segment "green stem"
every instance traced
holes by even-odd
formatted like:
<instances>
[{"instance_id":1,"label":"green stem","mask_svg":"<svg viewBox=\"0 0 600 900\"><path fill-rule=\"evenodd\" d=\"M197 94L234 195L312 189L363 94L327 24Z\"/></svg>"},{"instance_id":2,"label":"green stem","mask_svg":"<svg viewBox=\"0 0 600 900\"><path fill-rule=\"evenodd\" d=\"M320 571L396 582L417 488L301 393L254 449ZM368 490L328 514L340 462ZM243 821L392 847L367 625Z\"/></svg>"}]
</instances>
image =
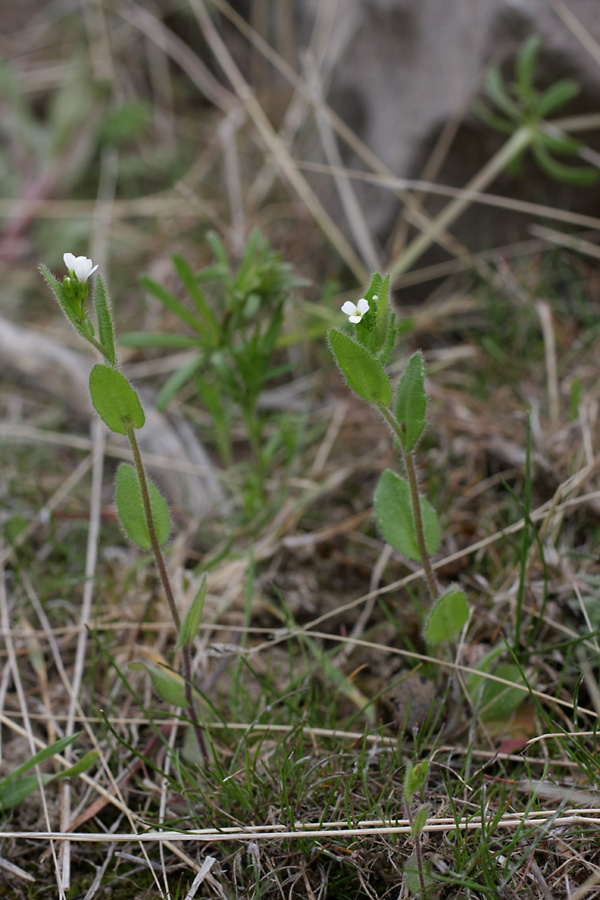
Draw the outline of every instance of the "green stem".
<instances>
[{"instance_id":1,"label":"green stem","mask_svg":"<svg viewBox=\"0 0 600 900\"><path fill-rule=\"evenodd\" d=\"M393 432L398 438L408 480L418 548L432 604L439 597L440 591L428 551L426 546L416 467L412 451L406 452L403 447L404 435L398 423L387 407L379 407L381 413Z\"/></svg>"},{"instance_id":2,"label":"green stem","mask_svg":"<svg viewBox=\"0 0 600 900\"><path fill-rule=\"evenodd\" d=\"M133 427L129 427L127 433L138 478L151 547L163 589L177 633L180 631L181 621L176 605L167 569L159 542L157 537L152 514L147 480L135 432ZM182 647L182 664L186 698L189 706L190 716L204 761L208 761L208 751L196 712L193 693L191 651L189 647Z\"/></svg>"},{"instance_id":3,"label":"green stem","mask_svg":"<svg viewBox=\"0 0 600 900\"><path fill-rule=\"evenodd\" d=\"M166 566L154 525L146 476L139 448L133 427L129 427L127 433L138 478L151 547L165 595L175 627L179 631L181 623L175 602Z\"/></svg>"},{"instance_id":4,"label":"green stem","mask_svg":"<svg viewBox=\"0 0 600 900\"><path fill-rule=\"evenodd\" d=\"M392 282L400 275L408 271L417 260L462 213L472 203L468 193L481 192L521 153L531 144L535 137L535 129L523 126L516 130L506 142L470 182L466 186L462 195L450 202L430 224L429 228L414 239L391 267Z\"/></svg>"}]
</instances>

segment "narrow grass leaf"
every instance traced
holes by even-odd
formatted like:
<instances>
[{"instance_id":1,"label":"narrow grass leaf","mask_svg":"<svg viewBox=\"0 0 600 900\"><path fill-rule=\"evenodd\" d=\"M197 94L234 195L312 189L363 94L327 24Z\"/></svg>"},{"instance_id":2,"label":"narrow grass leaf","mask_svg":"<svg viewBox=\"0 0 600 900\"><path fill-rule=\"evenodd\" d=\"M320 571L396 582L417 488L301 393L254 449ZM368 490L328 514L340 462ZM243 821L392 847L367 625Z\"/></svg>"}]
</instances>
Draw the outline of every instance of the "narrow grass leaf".
<instances>
[{"instance_id":1,"label":"narrow grass leaf","mask_svg":"<svg viewBox=\"0 0 600 900\"><path fill-rule=\"evenodd\" d=\"M410 559L419 562L421 561L418 545L409 484L403 479L391 470L386 470L381 477L374 495L374 512L377 523L385 540L398 552ZM440 533L436 512L426 498L420 496L420 504L427 552L431 555L436 553L439 545Z\"/></svg>"},{"instance_id":2,"label":"narrow grass leaf","mask_svg":"<svg viewBox=\"0 0 600 900\"><path fill-rule=\"evenodd\" d=\"M89 770L95 763L99 757L99 753L93 749L83 756L84 757L72 766L64 771L60 772L57 777L63 778L76 777Z\"/></svg>"},{"instance_id":3,"label":"narrow grass leaf","mask_svg":"<svg viewBox=\"0 0 600 900\"><path fill-rule=\"evenodd\" d=\"M198 339L181 335L175 335L149 332L147 333L137 332L139 333L126 333L120 336L119 343L123 347L141 348L160 347L178 349L185 349L198 347Z\"/></svg>"},{"instance_id":4,"label":"narrow grass leaf","mask_svg":"<svg viewBox=\"0 0 600 900\"><path fill-rule=\"evenodd\" d=\"M469 614L469 607L464 593L456 588L449 588L435 603L425 623L424 636L429 643L440 643L455 640L468 620Z\"/></svg>"},{"instance_id":5,"label":"narrow grass leaf","mask_svg":"<svg viewBox=\"0 0 600 900\"><path fill-rule=\"evenodd\" d=\"M39 789L40 782L37 775L29 775L14 781L0 784L0 810L7 810L18 806L33 793ZM46 784L56 776L48 774L41 774L41 780L42 784Z\"/></svg>"},{"instance_id":6,"label":"narrow grass leaf","mask_svg":"<svg viewBox=\"0 0 600 900\"><path fill-rule=\"evenodd\" d=\"M142 498L142 494L136 470L132 465L122 464L117 471L115 497L119 518L124 529L130 540L143 550L147 551L151 550L152 546ZM165 500L151 481L147 479L147 484L154 527L158 542L162 546L167 543L170 533L170 520L168 508Z\"/></svg>"},{"instance_id":7,"label":"narrow grass leaf","mask_svg":"<svg viewBox=\"0 0 600 900\"><path fill-rule=\"evenodd\" d=\"M126 435L131 427L138 429L144 425L145 417L137 394L124 376L116 370L104 365L98 364L92 368L89 378L89 386L93 406L100 417L110 430L119 434Z\"/></svg>"},{"instance_id":8,"label":"narrow grass leaf","mask_svg":"<svg viewBox=\"0 0 600 900\"><path fill-rule=\"evenodd\" d=\"M80 731L73 735L59 739L24 762L0 783L2 785L15 778L34 766L42 763L61 753L81 735Z\"/></svg>"},{"instance_id":9,"label":"narrow grass leaf","mask_svg":"<svg viewBox=\"0 0 600 900\"><path fill-rule=\"evenodd\" d=\"M205 329L204 322L184 307L177 299L158 283L147 277L141 277L141 283L146 291L158 299L169 311L173 313L183 322L200 335L204 335Z\"/></svg>"},{"instance_id":10,"label":"narrow grass leaf","mask_svg":"<svg viewBox=\"0 0 600 900\"><path fill-rule=\"evenodd\" d=\"M205 361L205 357L203 353L199 353L196 357L192 359L171 375L160 391L156 399L156 407L158 411L165 411L178 392L194 375L202 366Z\"/></svg>"},{"instance_id":11,"label":"narrow grass leaf","mask_svg":"<svg viewBox=\"0 0 600 900\"><path fill-rule=\"evenodd\" d=\"M381 364L367 349L342 332L332 328L328 333L329 344L348 385L358 396L377 407L384 408L389 406L392 400L392 390L390 381Z\"/></svg>"},{"instance_id":12,"label":"narrow grass leaf","mask_svg":"<svg viewBox=\"0 0 600 900\"><path fill-rule=\"evenodd\" d=\"M198 280L183 257L176 255L173 258L174 266L180 279L184 285L200 314L205 321L206 329L210 334L212 338L216 338L219 330L215 319L198 284Z\"/></svg>"}]
</instances>

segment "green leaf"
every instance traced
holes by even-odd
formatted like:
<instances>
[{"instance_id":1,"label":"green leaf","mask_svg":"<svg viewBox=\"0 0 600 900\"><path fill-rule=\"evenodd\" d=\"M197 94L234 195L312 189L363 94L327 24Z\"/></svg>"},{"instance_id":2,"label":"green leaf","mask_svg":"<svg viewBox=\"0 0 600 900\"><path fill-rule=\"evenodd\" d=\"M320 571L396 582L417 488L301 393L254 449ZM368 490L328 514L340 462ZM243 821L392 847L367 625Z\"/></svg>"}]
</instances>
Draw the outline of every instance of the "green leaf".
<instances>
[{"instance_id":1,"label":"green leaf","mask_svg":"<svg viewBox=\"0 0 600 900\"><path fill-rule=\"evenodd\" d=\"M106 143L118 145L141 136L148 128L151 118L151 106L144 101L136 100L130 100L109 111L101 125L99 134L100 140Z\"/></svg>"},{"instance_id":2,"label":"green leaf","mask_svg":"<svg viewBox=\"0 0 600 900\"><path fill-rule=\"evenodd\" d=\"M491 112L484 104L478 102L473 105L473 112L487 125L493 129L505 134L512 134L515 130L517 126L515 122L501 117Z\"/></svg>"},{"instance_id":3,"label":"green leaf","mask_svg":"<svg viewBox=\"0 0 600 900\"><path fill-rule=\"evenodd\" d=\"M207 578L204 574L200 587L191 603L181 624L177 642L176 649L191 647L197 635L201 621L207 592Z\"/></svg>"},{"instance_id":4,"label":"green leaf","mask_svg":"<svg viewBox=\"0 0 600 900\"><path fill-rule=\"evenodd\" d=\"M175 335L160 333L147 333L139 332L137 333L126 333L120 336L119 343L123 347L144 348L159 347L164 348L181 349L198 348L198 339L181 335Z\"/></svg>"},{"instance_id":5,"label":"green leaf","mask_svg":"<svg viewBox=\"0 0 600 900\"><path fill-rule=\"evenodd\" d=\"M17 806L38 789L40 784L37 775L20 776L29 769L46 761L61 753L80 736L81 732L60 739L43 749L27 760L0 782L0 809L9 809ZM41 783L45 784L57 777L65 777L67 773L61 772L59 776L52 774L41 774Z\"/></svg>"},{"instance_id":6,"label":"green leaf","mask_svg":"<svg viewBox=\"0 0 600 900\"><path fill-rule=\"evenodd\" d=\"M115 498L120 521L128 537L139 547L143 550L148 551L152 548L137 472L133 466L126 464L122 464L117 471ZM146 478L154 527L157 539L160 545L164 546L168 541L170 532L170 519L167 505L164 499L152 482Z\"/></svg>"},{"instance_id":7,"label":"green leaf","mask_svg":"<svg viewBox=\"0 0 600 900\"><path fill-rule=\"evenodd\" d=\"M0 783L0 810L7 810L18 806L33 793L38 790L40 784L37 775L29 775L14 781ZM56 776L49 774L41 774L41 783L46 784Z\"/></svg>"},{"instance_id":8,"label":"green leaf","mask_svg":"<svg viewBox=\"0 0 600 900\"><path fill-rule=\"evenodd\" d=\"M224 273L224 280L228 280L231 276L231 271L227 255L222 242L217 233L213 231L208 231L205 236L208 243L219 265L221 266Z\"/></svg>"},{"instance_id":9,"label":"green leaf","mask_svg":"<svg viewBox=\"0 0 600 900\"><path fill-rule=\"evenodd\" d=\"M113 325L110 310L106 286L102 276L97 276L94 297L94 303L97 321L99 342L103 350L105 357L113 367L116 363L116 354L114 340Z\"/></svg>"},{"instance_id":10,"label":"green leaf","mask_svg":"<svg viewBox=\"0 0 600 900\"><path fill-rule=\"evenodd\" d=\"M516 83L515 88L521 100L525 103L529 101L532 95L536 62L541 43L539 36L532 35L524 41L517 55L515 62L515 69Z\"/></svg>"},{"instance_id":11,"label":"green leaf","mask_svg":"<svg viewBox=\"0 0 600 900\"><path fill-rule=\"evenodd\" d=\"M215 339L217 337L219 330L217 323L199 287L197 278L194 274L185 260L180 255L174 255L173 262L177 273L206 324L206 330L210 332L211 338Z\"/></svg>"},{"instance_id":12,"label":"green leaf","mask_svg":"<svg viewBox=\"0 0 600 900\"><path fill-rule=\"evenodd\" d=\"M80 731L73 735L59 739L37 753L32 757L27 760L16 769L0 783L2 785L16 778L27 770L48 760L61 753L81 735Z\"/></svg>"},{"instance_id":13,"label":"green leaf","mask_svg":"<svg viewBox=\"0 0 600 900\"><path fill-rule=\"evenodd\" d=\"M589 186L595 183L598 176L596 170L586 167L572 167L559 162L550 155L540 141L535 141L532 146L532 150L533 154L543 171L555 180L563 183L583 187Z\"/></svg>"},{"instance_id":14,"label":"green leaf","mask_svg":"<svg viewBox=\"0 0 600 900\"><path fill-rule=\"evenodd\" d=\"M424 803L413 817L412 832L413 839L418 838L426 825L429 812L429 805Z\"/></svg>"},{"instance_id":15,"label":"green leaf","mask_svg":"<svg viewBox=\"0 0 600 900\"><path fill-rule=\"evenodd\" d=\"M436 880L433 874L432 860L426 859L421 853L421 873L419 873L419 859L414 851L406 861L404 865L404 872L406 887L410 894L423 900L423 893L421 879L422 877L425 888L425 896L427 897L432 892L436 885Z\"/></svg>"},{"instance_id":16,"label":"green leaf","mask_svg":"<svg viewBox=\"0 0 600 900\"><path fill-rule=\"evenodd\" d=\"M513 684L522 686L512 688L508 685L479 676L470 674L467 679L467 689L475 707L479 710L482 721L493 721L508 718L521 704L527 695L522 688L524 681L519 667L515 664L498 662L498 658L504 651L504 647L495 647L475 666L478 670L492 674Z\"/></svg>"},{"instance_id":17,"label":"green leaf","mask_svg":"<svg viewBox=\"0 0 600 900\"><path fill-rule=\"evenodd\" d=\"M181 676L167 668L161 665L150 665L143 663L133 663L129 667L134 670L145 670L150 677L154 689L159 698L172 705L183 708L187 708L189 704L186 694L185 682Z\"/></svg>"},{"instance_id":18,"label":"green leaf","mask_svg":"<svg viewBox=\"0 0 600 900\"><path fill-rule=\"evenodd\" d=\"M424 631L425 640L430 643L441 643L455 640L461 632L469 617L469 608L464 593L457 588L451 587L436 601L430 612L425 624Z\"/></svg>"},{"instance_id":19,"label":"green leaf","mask_svg":"<svg viewBox=\"0 0 600 900\"><path fill-rule=\"evenodd\" d=\"M374 495L374 508L375 518L385 540L398 552L410 559L420 563L421 559L418 547L409 484L389 468L382 474ZM435 511L426 498L421 496L420 503L427 552L431 555L436 553L439 545L440 537L439 525Z\"/></svg>"},{"instance_id":20,"label":"green leaf","mask_svg":"<svg viewBox=\"0 0 600 900\"><path fill-rule=\"evenodd\" d=\"M403 445L406 452L412 451L420 438L425 427L426 422L425 417L427 402L424 379L425 370L423 357L420 352L416 352L410 359L397 388L395 413L397 421L400 425L403 433Z\"/></svg>"},{"instance_id":21,"label":"green leaf","mask_svg":"<svg viewBox=\"0 0 600 900\"><path fill-rule=\"evenodd\" d=\"M178 392L193 376L201 367L205 361L205 357L202 352L198 356L191 359L178 370L171 375L161 389L156 399L156 407L158 411L162 412L166 410L173 399Z\"/></svg>"},{"instance_id":22,"label":"green leaf","mask_svg":"<svg viewBox=\"0 0 600 900\"><path fill-rule=\"evenodd\" d=\"M377 327L384 339L387 331L388 321L389 291L390 293L390 276L389 274L383 279L377 274L378 285L372 284L373 291L371 296L376 295L378 299L375 301L376 305L376 319ZM372 280L375 281L375 275ZM369 293L366 298L369 299Z\"/></svg>"},{"instance_id":23,"label":"green leaf","mask_svg":"<svg viewBox=\"0 0 600 900\"><path fill-rule=\"evenodd\" d=\"M521 112L518 106L515 104L506 90L500 71L496 67L492 67L486 74L484 83L485 89L488 95L503 113L510 119L518 121L521 116Z\"/></svg>"},{"instance_id":24,"label":"green leaf","mask_svg":"<svg viewBox=\"0 0 600 900\"><path fill-rule=\"evenodd\" d=\"M93 406L100 417L110 430L119 434L126 435L131 427L138 429L144 425L145 417L137 394L124 376L116 370L97 363L92 369L89 378L89 386Z\"/></svg>"},{"instance_id":25,"label":"green leaf","mask_svg":"<svg viewBox=\"0 0 600 900\"><path fill-rule=\"evenodd\" d=\"M203 336L206 330L203 321L188 310L171 294L163 287L159 284L146 276L142 276L140 282L147 292L156 297L167 309L178 317L194 331Z\"/></svg>"},{"instance_id":26,"label":"green leaf","mask_svg":"<svg viewBox=\"0 0 600 900\"><path fill-rule=\"evenodd\" d=\"M537 141L545 147L549 152L567 155L576 155L581 147L581 143L567 136L558 137L541 131L537 137Z\"/></svg>"},{"instance_id":27,"label":"green leaf","mask_svg":"<svg viewBox=\"0 0 600 900\"><path fill-rule=\"evenodd\" d=\"M498 682L486 680L484 689L480 704L480 714L483 721L501 720L509 717L522 703L526 696L522 689L509 687ZM510 663L501 663L495 667L492 674L516 685L523 685L523 679L518 666Z\"/></svg>"},{"instance_id":28,"label":"green leaf","mask_svg":"<svg viewBox=\"0 0 600 900\"><path fill-rule=\"evenodd\" d=\"M336 329L331 329L328 333L329 344L349 387L363 399L377 407L387 408L392 400L392 389L389 379L382 366L367 349L342 332Z\"/></svg>"},{"instance_id":29,"label":"green leaf","mask_svg":"<svg viewBox=\"0 0 600 900\"><path fill-rule=\"evenodd\" d=\"M58 773L57 777L62 778L77 777L90 769L95 763L99 757L98 751L92 750L86 754L76 763L67 769Z\"/></svg>"},{"instance_id":30,"label":"green leaf","mask_svg":"<svg viewBox=\"0 0 600 900\"><path fill-rule=\"evenodd\" d=\"M578 84L571 80L563 80L552 85L543 92L536 106L535 112L540 119L545 118L572 99L580 93L580 88Z\"/></svg>"},{"instance_id":31,"label":"green leaf","mask_svg":"<svg viewBox=\"0 0 600 900\"><path fill-rule=\"evenodd\" d=\"M428 761L421 761L413 766L410 762L407 765L404 781L403 794L405 802L410 803L414 794L424 785L428 771Z\"/></svg>"},{"instance_id":32,"label":"green leaf","mask_svg":"<svg viewBox=\"0 0 600 900\"><path fill-rule=\"evenodd\" d=\"M39 269L44 278L54 294L61 308L66 316L78 333L83 334L82 324L78 316L77 304L71 299L66 296L62 284L50 271L46 266L40 265Z\"/></svg>"}]
</instances>

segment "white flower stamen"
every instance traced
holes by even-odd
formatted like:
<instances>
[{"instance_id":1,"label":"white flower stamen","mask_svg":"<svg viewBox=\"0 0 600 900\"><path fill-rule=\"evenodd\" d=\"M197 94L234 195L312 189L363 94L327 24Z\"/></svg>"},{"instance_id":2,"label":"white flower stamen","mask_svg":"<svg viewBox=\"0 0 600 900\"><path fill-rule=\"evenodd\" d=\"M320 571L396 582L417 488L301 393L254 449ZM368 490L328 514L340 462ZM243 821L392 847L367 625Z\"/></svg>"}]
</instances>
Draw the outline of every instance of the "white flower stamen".
<instances>
[{"instance_id":1,"label":"white flower stamen","mask_svg":"<svg viewBox=\"0 0 600 900\"><path fill-rule=\"evenodd\" d=\"M94 272L98 269L98 265L93 266L92 260L82 256L76 257L71 253L65 253L63 257L64 262L72 277L74 276L80 284L85 284L90 276Z\"/></svg>"},{"instance_id":2,"label":"white flower stamen","mask_svg":"<svg viewBox=\"0 0 600 900\"><path fill-rule=\"evenodd\" d=\"M350 323L357 324L361 322L362 318L369 310L369 302L364 298L359 299L357 304L355 304L351 301L346 301L341 308L341 311L349 317Z\"/></svg>"}]
</instances>

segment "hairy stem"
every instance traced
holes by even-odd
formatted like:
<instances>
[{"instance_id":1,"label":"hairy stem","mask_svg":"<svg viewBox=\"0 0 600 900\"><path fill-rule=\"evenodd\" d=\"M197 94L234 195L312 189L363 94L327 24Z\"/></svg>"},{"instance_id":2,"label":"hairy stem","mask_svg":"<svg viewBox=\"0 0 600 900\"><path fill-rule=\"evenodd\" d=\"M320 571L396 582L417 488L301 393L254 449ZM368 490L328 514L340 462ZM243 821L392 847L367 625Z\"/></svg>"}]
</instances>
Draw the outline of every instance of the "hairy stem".
<instances>
[{"instance_id":1,"label":"hairy stem","mask_svg":"<svg viewBox=\"0 0 600 900\"><path fill-rule=\"evenodd\" d=\"M163 589L177 633L179 633L181 622L176 606L168 572L156 533L151 507L147 480L134 428L130 427L127 433L138 478L151 547ZM182 664L186 698L188 703L191 718L201 753L205 763L208 759L208 752L200 724L197 717L194 701L192 678L192 664L191 651L189 647L182 647Z\"/></svg>"},{"instance_id":2,"label":"hairy stem","mask_svg":"<svg viewBox=\"0 0 600 900\"><path fill-rule=\"evenodd\" d=\"M174 597L162 551L157 537L152 514L147 481L139 448L133 427L128 427L127 436L130 444L135 467L138 478L151 547L167 602L176 630L179 631L181 623L175 602Z\"/></svg>"},{"instance_id":3,"label":"hairy stem","mask_svg":"<svg viewBox=\"0 0 600 900\"><path fill-rule=\"evenodd\" d=\"M416 469L413 452L406 452L403 448L403 442L404 436L398 423L388 408L380 407L380 411L393 432L398 438L407 475L410 492L415 528L417 544L432 604L439 597L440 592L438 584L426 546L421 506Z\"/></svg>"},{"instance_id":4,"label":"hairy stem","mask_svg":"<svg viewBox=\"0 0 600 900\"><path fill-rule=\"evenodd\" d=\"M420 834L414 835L414 843L415 855L420 886L422 894L423 900L427 897L427 890L423 870L423 862L421 848L421 839ZM405 802L405 808L406 816L412 828L413 824L413 818L411 809L409 803Z\"/></svg>"}]
</instances>

